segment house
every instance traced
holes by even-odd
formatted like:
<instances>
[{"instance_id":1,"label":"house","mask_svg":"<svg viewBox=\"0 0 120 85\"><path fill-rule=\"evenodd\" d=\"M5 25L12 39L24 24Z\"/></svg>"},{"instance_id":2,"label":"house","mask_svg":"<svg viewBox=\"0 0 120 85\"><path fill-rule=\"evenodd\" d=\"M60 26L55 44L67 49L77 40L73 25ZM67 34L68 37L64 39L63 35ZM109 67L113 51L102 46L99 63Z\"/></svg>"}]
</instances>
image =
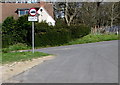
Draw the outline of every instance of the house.
<instances>
[{"instance_id":1,"label":"house","mask_svg":"<svg viewBox=\"0 0 120 85\"><path fill-rule=\"evenodd\" d=\"M36 3L40 1L41 0L0 0L0 2L5 3Z\"/></svg>"},{"instance_id":2,"label":"house","mask_svg":"<svg viewBox=\"0 0 120 85\"><path fill-rule=\"evenodd\" d=\"M39 16L38 17L38 22L46 21L48 24L49 25L55 26L55 21L44 8L45 7L40 7L40 9L38 11Z\"/></svg>"},{"instance_id":3,"label":"house","mask_svg":"<svg viewBox=\"0 0 120 85\"><path fill-rule=\"evenodd\" d=\"M41 7L43 10L43 14L46 14L42 16L45 16L41 18L46 18L41 21L44 21L45 21L50 24L50 21L52 21L52 24L50 25L54 25L53 22L53 20L55 24L53 12L53 7L52 3L42 2L38 2L40 3L0 3L0 23L1 23L9 16L13 16L14 18L15 19L16 19L21 16L28 14L29 9L32 8L36 8L34 9L39 10ZM39 14L40 16L38 16L39 18L39 23L41 20L40 21L40 17L42 15L40 14Z\"/></svg>"}]
</instances>

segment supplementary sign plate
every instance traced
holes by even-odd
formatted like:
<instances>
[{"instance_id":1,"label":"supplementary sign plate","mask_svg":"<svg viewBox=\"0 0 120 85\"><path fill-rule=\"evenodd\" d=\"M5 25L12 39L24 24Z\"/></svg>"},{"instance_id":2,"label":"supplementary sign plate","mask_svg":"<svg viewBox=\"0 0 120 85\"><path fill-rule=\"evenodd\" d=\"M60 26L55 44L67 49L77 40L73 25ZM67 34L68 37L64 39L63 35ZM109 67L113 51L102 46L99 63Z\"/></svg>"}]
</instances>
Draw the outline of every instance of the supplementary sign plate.
<instances>
[{"instance_id":1,"label":"supplementary sign plate","mask_svg":"<svg viewBox=\"0 0 120 85\"><path fill-rule=\"evenodd\" d=\"M38 21L38 18L35 16L29 16L28 19L28 21Z\"/></svg>"}]
</instances>

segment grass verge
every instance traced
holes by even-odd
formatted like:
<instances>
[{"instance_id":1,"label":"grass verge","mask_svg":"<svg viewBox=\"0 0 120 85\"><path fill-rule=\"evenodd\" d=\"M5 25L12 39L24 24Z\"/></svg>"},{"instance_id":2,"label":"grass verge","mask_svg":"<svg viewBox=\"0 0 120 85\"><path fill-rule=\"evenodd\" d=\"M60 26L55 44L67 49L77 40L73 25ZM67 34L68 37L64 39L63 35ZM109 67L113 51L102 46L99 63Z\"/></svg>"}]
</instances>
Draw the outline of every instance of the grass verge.
<instances>
[{"instance_id":1,"label":"grass verge","mask_svg":"<svg viewBox=\"0 0 120 85\"><path fill-rule=\"evenodd\" d=\"M31 52L11 52L7 53L2 53L2 62L0 63L4 64L14 62L23 61L30 60L34 58L38 58L41 57L50 55L45 53L39 52L35 52L34 54Z\"/></svg>"},{"instance_id":2,"label":"grass verge","mask_svg":"<svg viewBox=\"0 0 120 85\"><path fill-rule=\"evenodd\" d=\"M0 63L5 64L5 63L16 62L20 61L31 60L31 59L40 57L50 55L45 53L39 52L35 52L34 54L31 52L17 52L19 50L31 49L29 47L24 44L15 44L17 45L13 45L8 48L6 48L2 49L2 58L0 56L0 59L3 59L2 60L2 63L1 60L0 61ZM90 34L86 36L85 36L82 38L74 40L64 45L82 44L87 43L98 42L103 41L118 40L118 37L120 40L120 37L118 35L112 34L108 35L108 34L101 35L103 34L99 35L101 34L97 35ZM16 51L16 52L12 52L12 51Z\"/></svg>"},{"instance_id":3,"label":"grass verge","mask_svg":"<svg viewBox=\"0 0 120 85\"><path fill-rule=\"evenodd\" d=\"M3 48L2 51L3 53L7 53L12 51L25 50L30 49L32 48L26 45L27 44L17 43L19 44L12 45L7 48Z\"/></svg>"},{"instance_id":4,"label":"grass verge","mask_svg":"<svg viewBox=\"0 0 120 85\"><path fill-rule=\"evenodd\" d=\"M95 34L97 35L90 34L86 36L85 36L82 38L71 41L68 43L66 44L68 45L79 44L90 43L94 42L107 41L114 40L118 40L118 35L113 34L107 35L109 34L102 34L104 35L100 34L102 35L98 34L100 35Z\"/></svg>"}]
</instances>

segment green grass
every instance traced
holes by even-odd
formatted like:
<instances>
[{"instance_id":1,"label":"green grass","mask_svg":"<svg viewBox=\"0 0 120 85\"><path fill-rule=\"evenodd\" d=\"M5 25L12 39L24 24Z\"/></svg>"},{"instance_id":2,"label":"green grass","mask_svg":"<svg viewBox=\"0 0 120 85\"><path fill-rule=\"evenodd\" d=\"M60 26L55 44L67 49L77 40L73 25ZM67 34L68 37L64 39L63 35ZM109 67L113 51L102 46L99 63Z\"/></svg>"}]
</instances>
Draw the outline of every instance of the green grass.
<instances>
[{"instance_id":1,"label":"green grass","mask_svg":"<svg viewBox=\"0 0 120 85\"><path fill-rule=\"evenodd\" d=\"M21 43L13 45L8 48L3 48L2 51L2 63L1 60L1 56L0 58L0 62L3 64L8 63L21 61L30 60L34 58L36 58L49 55L49 54L44 53L40 52L35 52L34 54L31 52L17 52L18 50L22 50L31 49L31 48L24 44L19 44ZM104 35L101 34L97 35L99 34L93 35L94 34L90 34L86 36L85 36L82 38L71 41L68 43L64 45L68 45L79 44L90 43L94 42L107 41L114 40L118 40L118 35L112 34L107 35L109 34L102 34ZM15 52L10 52L12 51L17 51ZM119 38L120 40L120 37Z\"/></svg>"},{"instance_id":2,"label":"green grass","mask_svg":"<svg viewBox=\"0 0 120 85\"><path fill-rule=\"evenodd\" d=\"M39 58L40 57L50 55L45 53L39 52L35 52L34 54L31 52L20 52L17 50L24 50L31 49L31 47L29 47L25 44L17 43L19 44L12 45L7 48L3 48L2 51L2 56L0 56L0 63L4 64L9 63L21 61L32 60L30 59Z\"/></svg>"},{"instance_id":3,"label":"green grass","mask_svg":"<svg viewBox=\"0 0 120 85\"><path fill-rule=\"evenodd\" d=\"M21 50L31 49L32 48L26 45L27 44L17 43L19 44L12 45L7 48L3 48L2 51L3 53L7 53L8 52Z\"/></svg>"},{"instance_id":4,"label":"green grass","mask_svg":"<svg viewBox=\"0 0 120 85\"><path fill-rule=\"evenodd\" d=\"M14 62L23 61L30 60L34 58L38 58L43 56L47 56L50 55L45 53L39 52L35 52L34 54L31 52L12 52L8 53L2 53L2 63L1 61L2 64Z\"/></svg>"},{"instance_id":5,"label":"green grass","mask_svg":"<svg viewBox=\"0 0 120 85\"><path fill-rule=\"evenodd\" d=\"M2 52L0 50L0 67L2 63Z\"/></svg>"},{"instance_id":6,"label":"green grass","mask_svg":"<svg viewBox=\"0 0 120 85\"><path fill-rule=\"evenodd\" d=\"M102 35L98 34L100 35L95 34L97 35L89 34L89 35L82 37L84 38L77 39L73 41L71 41L68 43L66 44L68 45L79 44L90 43L94 42L107 41L114 40L118 40L118 35L112 34L107 35L109 34L100 34Z\"/></svg>"}]
</instances>

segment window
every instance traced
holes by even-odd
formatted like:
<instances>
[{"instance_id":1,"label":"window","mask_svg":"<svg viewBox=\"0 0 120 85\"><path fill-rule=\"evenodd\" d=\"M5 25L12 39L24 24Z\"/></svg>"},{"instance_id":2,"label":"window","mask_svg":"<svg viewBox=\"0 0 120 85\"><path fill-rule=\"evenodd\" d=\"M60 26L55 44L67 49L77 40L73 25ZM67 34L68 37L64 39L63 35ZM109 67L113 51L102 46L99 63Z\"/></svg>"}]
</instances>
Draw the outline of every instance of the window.
<instances>
[{"instance_id":1,"label":"window","mask_svg":"<svg viewBox=\"0 0 120 85\"><path fill-rule=\"evenodd\" d=\"M28 14L28 11L30 10L20 10L18 11L19 17L24 15Z\"/></svg>"},{"instance_id":2,"label":"window","mask_svg":"<svg viewBox=\"0 0 120 85\"><path fill-rule=\"evenodd\" d=\"M29 10L26 10L26 14L29 14Z\"/></svg>"},{"instance_id":3,"label":"window","mask_svg":"<svg viewBox=\"0 0 120 85\"><path fill-rule=\"evenodd\" d=\"M20 15L25 15L25 11L20 11Z\"/></svg>"}]
</instances>

